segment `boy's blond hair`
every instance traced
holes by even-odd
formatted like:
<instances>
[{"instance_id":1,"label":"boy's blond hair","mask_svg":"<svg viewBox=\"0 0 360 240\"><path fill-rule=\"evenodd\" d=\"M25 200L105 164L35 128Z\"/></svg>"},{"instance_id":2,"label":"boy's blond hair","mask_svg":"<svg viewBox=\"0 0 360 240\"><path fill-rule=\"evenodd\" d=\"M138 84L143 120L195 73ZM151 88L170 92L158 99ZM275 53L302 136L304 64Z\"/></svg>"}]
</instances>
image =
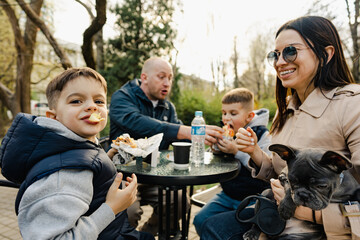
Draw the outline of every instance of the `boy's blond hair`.
<instances>
[{"instance_id":1,"label":"boy's blond hair","mask_svg":"<svg viewBox=\"0 0 360 240\"><path fill-rule=\"evenodd\" d=\"M61 92L68 82L69 82L81 76L87 78L95 79L96 80L100 82L105 91L106 94L107 92L107 84L105 79L96 71L90 68L86 67L81 67L83 68L70 68L66 70L57 76L52 80L51 80L46 89L46 96L48 101L49 109L54 109L60 96Z\"/></svg>"},{"instance_id":2,"label":"boy's blond hair","mask_svg":"<svg viewBox=\"0 0 360 240\"><path fill-rule=\"evenodd\" d=\"M254 94L249 90L245 88L238 88L231 90L224 95L222 99L222 104L226 104L241 103L244 108L247 108L252 111L254 107Z\"/></svg>"}]
</instances>

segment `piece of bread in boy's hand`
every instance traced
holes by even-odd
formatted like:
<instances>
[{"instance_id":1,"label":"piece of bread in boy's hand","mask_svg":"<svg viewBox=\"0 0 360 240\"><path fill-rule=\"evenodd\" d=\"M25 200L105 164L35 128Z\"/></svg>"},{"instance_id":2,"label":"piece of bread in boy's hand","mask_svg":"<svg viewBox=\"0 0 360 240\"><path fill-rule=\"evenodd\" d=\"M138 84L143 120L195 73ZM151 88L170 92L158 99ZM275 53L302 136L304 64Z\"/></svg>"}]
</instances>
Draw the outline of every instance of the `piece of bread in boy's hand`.
<instances>
[{"instance_id":1,"label":"piece of bread in boy's hand","mask_svg":"<svg viewBox=\"0 0 360 240\"><path fill-rule=\"evenodd\" d=\"M105 120L105 118L102 118L100 113L96 112L93 112L90 116L88 120L91 122L99 122Z\"/></svg>"}]
</instances>

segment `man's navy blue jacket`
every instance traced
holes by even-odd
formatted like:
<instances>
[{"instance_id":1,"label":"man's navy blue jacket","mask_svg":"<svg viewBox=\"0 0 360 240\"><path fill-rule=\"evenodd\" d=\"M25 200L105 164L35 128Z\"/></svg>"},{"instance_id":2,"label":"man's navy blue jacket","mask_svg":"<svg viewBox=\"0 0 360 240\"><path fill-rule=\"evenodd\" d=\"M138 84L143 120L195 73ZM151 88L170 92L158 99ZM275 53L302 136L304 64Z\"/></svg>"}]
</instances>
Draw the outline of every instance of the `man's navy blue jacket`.
<instances>
[{"instance_id":1,"label":"man's navy blue jacket","mask_svg":"<svg viewBox=\"0 0 360 240\"><path fill-rule=\"evenodd\" d=\"M170 101L164 100L159 100L158 105L154 108L152 102L147 97L140 87L141 82L138 79L134 79L123 86L112 95L109 114L110 118L110 141L127 132L132 138L136 139L150 137L159 133L165 134L158 150L168 149L171 143L177 140L177 134L182 122L177 117L175 106Z\"/></svg>"}]
</instances>

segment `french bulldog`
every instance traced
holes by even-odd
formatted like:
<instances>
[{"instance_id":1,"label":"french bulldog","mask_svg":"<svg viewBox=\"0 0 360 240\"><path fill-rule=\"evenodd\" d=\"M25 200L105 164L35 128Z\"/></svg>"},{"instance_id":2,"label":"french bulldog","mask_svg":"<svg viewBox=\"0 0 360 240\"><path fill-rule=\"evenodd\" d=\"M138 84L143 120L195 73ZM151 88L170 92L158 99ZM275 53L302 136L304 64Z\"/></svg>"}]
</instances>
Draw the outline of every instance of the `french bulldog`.
<instances>
[{"instance_id":1,"label":"french bulldog","mask_svg":"<svg viewBox=\"0 0 360 240\"><path fill-rule=\"evenodd\" d=\"M339 203L349 201L357 201L357 194L359 185L355 179L348 170L352 165L349 159L341 154L333 151L326 151L321 149L311 148L298 150L285 145L275 144L269 147L270 150L278 154L281 158L287 162L287 168L279 175L279 179L285 189L285 198L279 203L279 214L286 220L293 216L295 211L296 207L300 205L308 207L314 210L320 210L326 208L330 202L335 203Z\"/></svg>"},{"instance_id":2,"label":"french bulldog","mask_svg":"<svg viewBox=\"0 0 360 240\"><path fill-rule=\"evenodd\" d=\"M296 221L303 226L300 227L309 229L303 233L290 233L285 231L277 236L267 236L271 239L327 239L321 225L314 224L310 222L300 221L293 218L296 207L302 205L310 208L314 210L320 210L326 208L330 203L339 203L349 201L360 201L359 196L360 194L359 185L352 175L347 170L353 166L349 159L341 154L334 151L327 151L322 149L316 148L297 149L281 144L274 144L269 146L269 150L278 154L281 158L287 162L287 166L278 177L285 190L285 196L278 206L278 210L281 217L285 220ZM259 228L253 227L242 237L247 240L257 239L260 235Z\"/></svg>"}]
</instances>

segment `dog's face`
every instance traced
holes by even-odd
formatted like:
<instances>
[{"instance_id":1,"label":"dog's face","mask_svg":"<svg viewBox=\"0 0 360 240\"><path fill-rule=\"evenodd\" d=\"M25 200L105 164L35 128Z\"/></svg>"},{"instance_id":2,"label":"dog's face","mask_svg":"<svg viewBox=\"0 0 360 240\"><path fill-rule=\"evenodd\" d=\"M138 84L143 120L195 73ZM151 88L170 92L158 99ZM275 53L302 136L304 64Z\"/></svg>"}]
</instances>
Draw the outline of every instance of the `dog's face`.
<instances>
[{"instance_id":1,"label":"dog's face","mask_svg":"<svg viewBox=\"0 0 360 240\"><path fill-rule=\"evenodd\" d=\"M338 153L331 151L326 151L319 149L311 148L298 150L284 145L274 144L269 147L270 150L275 152L283 159L287 162L288 168L288 179L290 186L292 201L297 205L303 205L315 210L319 210L327 207L334 192L338 188L340 173L352 166L351 162L344 156Z\"/></svg>"}]
</instances>

